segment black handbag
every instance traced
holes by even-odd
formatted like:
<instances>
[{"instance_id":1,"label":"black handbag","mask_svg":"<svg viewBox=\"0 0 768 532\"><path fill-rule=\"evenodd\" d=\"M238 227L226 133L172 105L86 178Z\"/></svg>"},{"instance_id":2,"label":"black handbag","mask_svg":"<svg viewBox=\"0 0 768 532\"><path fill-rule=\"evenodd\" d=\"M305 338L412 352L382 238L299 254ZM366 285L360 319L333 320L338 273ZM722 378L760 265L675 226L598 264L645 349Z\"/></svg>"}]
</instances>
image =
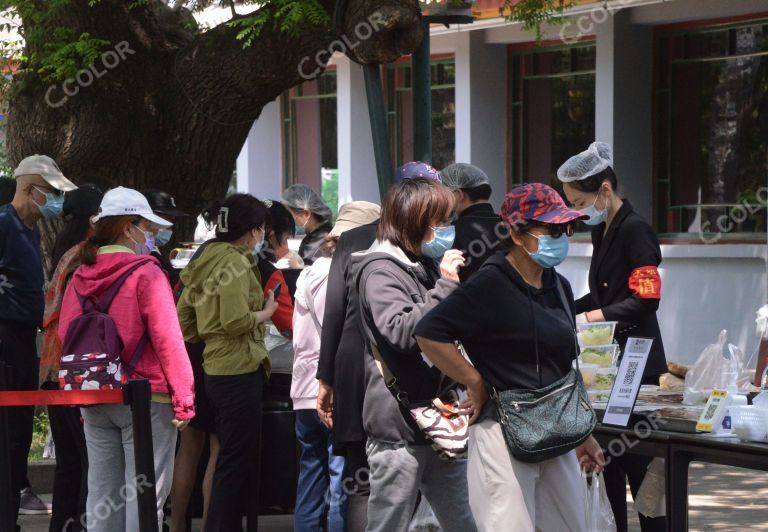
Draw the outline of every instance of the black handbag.
<instances>
[{"instance_id":1,"label":"black handbag","mask_svg":"<svg viewBox=\"0 0 768 532\"><path fill-rule=\"evenodd\" d=\"M597 421L595 413L589 402L587 393L580 374L577 355L576 368L572 368L563 378L545 387L534 390L517 390L497 391L491 387L491 394L497 409L499 419L507 446L512 456L521 462L536 463L563 455L576 448L588 438L596 426ZM574 339L578 353L578 343L575 330L575 322L559 279L556 275L556 284L559 296L574 328ZM537 370L540 370L537 332L534 326L534 338Z\"/></svg>"}]
</instances>

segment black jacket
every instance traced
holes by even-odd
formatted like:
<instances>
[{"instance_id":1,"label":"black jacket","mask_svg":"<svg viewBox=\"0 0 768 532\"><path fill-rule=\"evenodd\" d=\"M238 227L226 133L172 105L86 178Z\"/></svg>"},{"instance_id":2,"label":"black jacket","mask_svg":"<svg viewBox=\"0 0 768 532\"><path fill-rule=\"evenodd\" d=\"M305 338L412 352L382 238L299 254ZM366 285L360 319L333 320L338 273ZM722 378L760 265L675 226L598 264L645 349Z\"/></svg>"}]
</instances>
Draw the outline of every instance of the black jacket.
<instances>
[{"instance_id":1,"label":"black jacket","mask_svg":"<svg viewBox=\"0 0 768 532\"><path fill-rule=\"evenodd\" d=\"M553 269L544 269L542 289L529 286L507 259L504 252L499 252L489 259L477 274L450 295L430 312L417 326L415 336L435 341L449 343L460 339L476 368L486 382L498 390L537 389L552 384L567 374L577 354L575 333L572 326L573 296L569 282ZM564 305L556 284L556 278L560 283L569 308ZM536 365L536 351L540 356L540 372Z\"/></svg>"},{"instance_id":2,"label":"black jacket","mask_svg":"<svg viewBox=\"0 0 768 532\"><path fill-rule=\"evenodd\" d=\"M362 420L362 410L365 391L365 362L364 358L365 344L359 324L359 305L350 266L352 253L368 249L375 241L378 226L378 222L346 231L339 239L331 265L328 281L317 378L334 387L334 424L333 437L335 446L340 447L345 443L364 442L366 438Z\"/></svg>"},{"instance_id":3,"label":"black jacket","mask_svg":"<svg viewBox=\"0 0 768 532\"><path fill-rule=\"evenodd\" d=\"M319 256L318 251L325 241L325 238L332 229L331 221L328 221L323 223L305 236L300 245L299 254L307 266L311 265Z\"/></svg>"},{"instance_id":4,"label":"black jacket","mask_svg":"<svg viewBox=\"0 0 768 532\"><path fill-rule=\"evenodd\" d=\"M497 227L501 221L500 217L494 212L492 206L486 202L468 207L459 217L455 224L456 230L456 236L453 248L462 251L467 262L459 271L459 276L462 283L466 281L473 274L478 271L485 261L501 248L497 234Z\"/></svg>"},{"instance_id":5,"label":"black jacket","mask_svg":"<svg viewBox=\"0 0 768 532\"><path fill-rule=\"evenodd\" d=\"M634 211L628 200L625 200L604 236L605 224L598 225L592 232L593 254L589 274L590 293L576 301L576 313L601 309L607 321L618 321L616 337L623 350L629 336L654 338L654 342L644 374L648 383L657 376L667 372L664 348L656 313L660 303L660 293L655 294L649 293L660 289L660 281L655 289L650 287L649 278L642 279L649 288L642 287L643 296L638 291L638 287L630 288L632 274L639 268L648 267L652 270L658 267L662 260L658 238L648 223Z\"/></svg>"}]
</instances>

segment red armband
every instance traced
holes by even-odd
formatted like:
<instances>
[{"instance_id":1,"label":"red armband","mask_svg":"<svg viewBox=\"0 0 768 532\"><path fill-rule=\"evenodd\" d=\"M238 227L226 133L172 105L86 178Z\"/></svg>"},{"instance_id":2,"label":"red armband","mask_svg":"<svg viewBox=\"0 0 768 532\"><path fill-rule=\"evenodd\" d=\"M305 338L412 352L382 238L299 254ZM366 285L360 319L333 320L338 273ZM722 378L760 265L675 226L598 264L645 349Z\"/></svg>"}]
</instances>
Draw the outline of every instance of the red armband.
<instances>
[{"instance_id":1,"label":"red armband","mask_svg":"<svg viewBox=\"0 0 768 532\"><path fill-rule=\"evenodd\" d=\"M633 295L641 299L661 299L661 280L657 266L643 266L632 271L629 280L629 288Z\"/></svg>"}]
</instances>

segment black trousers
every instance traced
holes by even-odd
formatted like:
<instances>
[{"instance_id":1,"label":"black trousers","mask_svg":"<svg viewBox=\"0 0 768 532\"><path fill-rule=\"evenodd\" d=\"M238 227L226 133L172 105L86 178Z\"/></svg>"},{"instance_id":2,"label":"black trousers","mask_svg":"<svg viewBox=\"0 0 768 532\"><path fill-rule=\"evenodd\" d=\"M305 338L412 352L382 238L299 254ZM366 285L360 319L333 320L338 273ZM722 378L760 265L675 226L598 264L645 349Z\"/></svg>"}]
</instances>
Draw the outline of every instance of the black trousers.
<instances>
[{"instance_id":1,"label":"black trousers","mask_svg":"<svg viewBox=\"0 0 768 532\"><path fill-rule=\"evenodd\" d=\"M627 453L617 457L612 457L611 461L604 471L604 476L607 493L616 520L617 532L628 532L628 520L626 496L626 483L628 478L633 499L635 497L645 477L648 466L652 460L652 457ZM638 514L642 532L666 532L666 517L650 518Z\"/></svg>"},{"instance_id":2,"label":"black trousers","mask_svg":"<svg viewBox=\"0 0 768 532\"><path fill-rule=\"evenodd\" d=\"M217 376L205 375L206 391L215 411L217 430L220 442L220 449L213 480L213 485L206 527L206 532L236 532L242 530L242 517L245 512L246 497L254 488L257 469L261 428L262 400L265 378L265 372L261 369L255 373L232 376Z\"/></svg>"},{"instance_id":3,"label":"black trousers","mask_svg":"<svg viewBox=\"0 0 768 532\"><path fill-rule=\"evenodd\" d=\"M342 486L345 496L349 497L346 524L346 532L365 532L367 525L367 510L370 491L369 474L370 470L367 460L366 441L359 442L345 442L343 446L346 462L343 482Z\"/></svg>"},{"instance_id":4,"label":"black trousers","mask_svg":"<svg viewBox=\"0 0 768 532\"><path fill-rule=\"evenodd\" d=\"M0 360L12 368L7 390L18 390L29 391L38 389L39 362L36 344L37 327L30 325L16 322L0 321ZM11 479L14 496L14 514L17 519L20 500L20 491L27 486L27 463L33 432L34 406L24 406L7 408L11 470Z\"/></svg>"},{"instance_id":5,"label":"black trousers","mask_svg":"<svg viewBox=\"0 0 768 532\"><path fill-rule=\"evenodd\" d=\"M80 532L84 529L87 494L88 458L83 426L79 408L66 406L49 406L48 411L50 426L56 452L56 465L53 488L52 515L49 532ZM41 388L48 390L58 390L58 384L46 381Z\"/></svg>"}]
</instances>

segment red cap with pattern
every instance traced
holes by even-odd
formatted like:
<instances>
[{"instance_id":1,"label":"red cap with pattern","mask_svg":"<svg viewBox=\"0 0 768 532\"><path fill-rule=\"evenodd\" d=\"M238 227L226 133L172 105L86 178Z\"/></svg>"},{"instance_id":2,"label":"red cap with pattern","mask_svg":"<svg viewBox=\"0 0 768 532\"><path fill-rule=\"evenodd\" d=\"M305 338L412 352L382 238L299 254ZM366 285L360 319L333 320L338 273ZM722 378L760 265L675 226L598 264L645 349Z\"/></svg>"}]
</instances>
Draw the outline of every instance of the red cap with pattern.
<instances>
[{"instance_id":1,"label":"red cap with pattern","mask_svg":"<svg viewBox=\"0 0 768 532\"><path fill-rule=\"evenodd\" d=\"M588 216L579 211L572 209L567 206L558 192L549 186L541 183L531 183L516 187L506 195L501 210L501 216L503 220L512 225L525 221L533 221L550 224L565 224L588 218Z\"/></svg>"}]
</instances>

